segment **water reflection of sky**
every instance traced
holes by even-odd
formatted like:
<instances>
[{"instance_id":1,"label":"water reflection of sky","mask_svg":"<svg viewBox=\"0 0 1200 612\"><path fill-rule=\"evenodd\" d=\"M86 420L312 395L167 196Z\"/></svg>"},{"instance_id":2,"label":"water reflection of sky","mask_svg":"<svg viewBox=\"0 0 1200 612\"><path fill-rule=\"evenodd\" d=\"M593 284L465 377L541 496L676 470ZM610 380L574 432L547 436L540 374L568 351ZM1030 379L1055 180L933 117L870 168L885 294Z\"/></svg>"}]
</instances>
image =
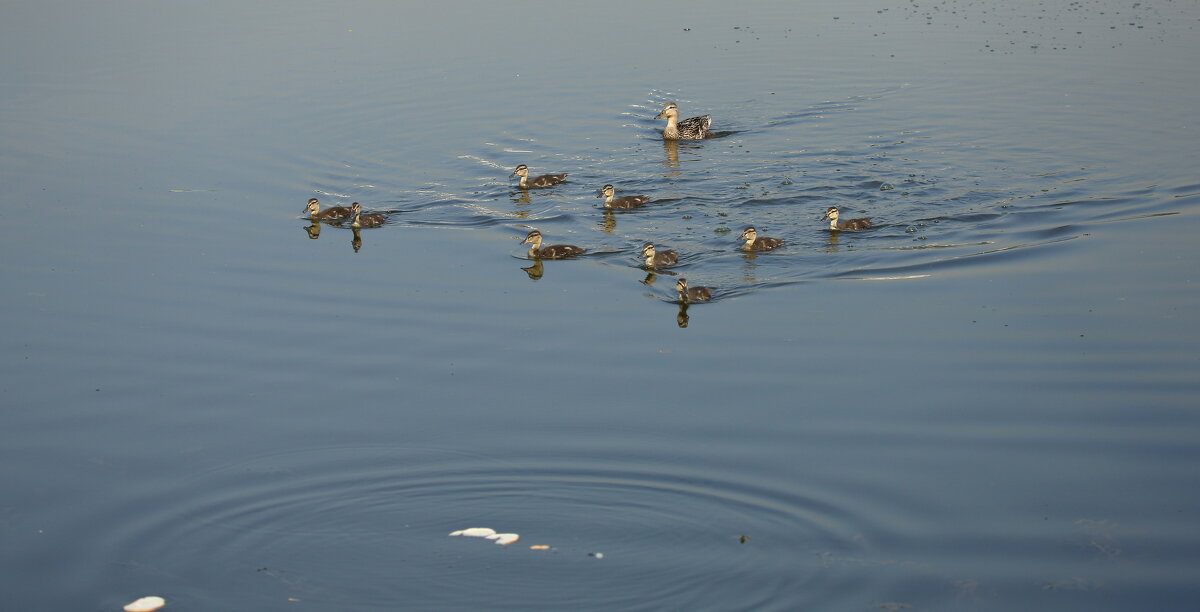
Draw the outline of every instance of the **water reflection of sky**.
<instances>
[{"instance_id":1,"label":"water reflection of sky","mask_svg":"<svg viewBox=\"0 0 1200 612\"><path fill-rule=\"evenodd\" d=\"M163 594L171 606L220 609L311 604L324 608L560 608L565 600L595 608L1184 609L1191 604L1196 421L1194 256L1196 78L1193 4L1095 2L1009 7L967 2L732 5L728 3L279 6L12 5L0 25L0 162L7 169L3 269L10 322L3 369L0 569L16 587L0 594L3 609L117 607L144 594ZM710 113L724 137L698 143L663 144L654 114L674 100L685 115ZM359 230L297 219L305 199L393 212L386 226ZM532 228L590 252L574 260L529 262L519 241ZM829 204L878 221L873 231L830 233L818 219ZM604 183L652 200L636 212L603 214L595 194ZM479 546L446 533L478 524L522 534L511 547ZM567 184L523 193L506 176L522 162L535 173L568 172ZM678 265L649 273L635 258L643 241L680 251ZM748 224L787 243L771 253L739 253L736 236ZM682 308L672 302L676 278L714 288L714 302Z\"/></svg>"}]
</instances>

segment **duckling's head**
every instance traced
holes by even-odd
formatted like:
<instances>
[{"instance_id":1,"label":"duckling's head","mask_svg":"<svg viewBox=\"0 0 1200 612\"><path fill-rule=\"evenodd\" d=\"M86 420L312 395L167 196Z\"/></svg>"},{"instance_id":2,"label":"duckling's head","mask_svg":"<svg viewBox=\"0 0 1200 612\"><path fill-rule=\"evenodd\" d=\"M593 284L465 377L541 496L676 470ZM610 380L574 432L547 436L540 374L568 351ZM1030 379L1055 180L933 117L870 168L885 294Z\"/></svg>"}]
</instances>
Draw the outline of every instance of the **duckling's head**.
<instances>
[{"instance_id":1,"label":"duckling's head","mask_svg":"<svg viewBox=\"0 0 1200 612\"><path fill-rule=\"evenodd\" d=\"M319 211L319 203L318 199L314 198L310 198L308 201L304 212L309 213L315 213Z\"/></svg>"},{"instance_id":2,"label":"duckling's head","mask_svg":"<svg viewBox=\"0 0 1200 612\"><path fill-rule=\"evenodd\" d=\"M754 241L757 237L756 229L753 226L745 228L739 238L739 240Z\"/></svg>"},{"instance_id":3,"label":"duckling's head","mask_svg":"<svg viewBox=\"0 0 1200 612\"><path fill-rule=\"evenodd\" d=\"M658 119L674 117L678 117L678 111L677 106L674 102L670 102L665 104L661 112L655 117Z\"/></svg>"},{"instance_id":4,"label":"duckling's head","mask_svg":"<svg viewBox=\"0 0 1200 612\"><path fill-rule=\"evenodd\" d=\"M528 169L525 164L521 164L517 166L512 174L510 174L510 178L515 176L528 177Z\"/></svg>"},{"instance_id":5,"label":"duckling's head","mask_svg":"<svg viewBox=\"0 0 1200 612\"><path fill-rule=\"evenodd\" d=\"M820 220L826 220L837 221L839 215L839 211L837 207L831 205L825 212L823 216Z\"/></svg>"},{"instance_id":6,"label":"duckling's head","mask_svg":"<svg viewBox=\"0 0 1200 612\"><path fill-rule=\"evenodd\" d=\"M356 217L360 216L361 210L361 205L357 202L353 202L350 207L352 216Z\"/></svg>"},{"instance_id":7,"label":"duckling's head","mask_svg":"<svg viewBox=\"0 0 1200 612\"><path fill-rule=\"evenodd\" d=\"M535 248L542 243L542 236L538 230L531 230L527 235L523 241L519 244L532 244Z\"/></svg>"},{"instance_id":8,"label":"duckling's head","mask_svg":"<svg viewBox=\"0 0 1200 612\"><path fill-rule=\"evenodd\" d=\"M688 290L688 286L687 282L685 278L679 278L676 283L676 288L679 293L686 296Z\"/></svg>"},{"instance_id":9,"label":"duckling's head","mask_svg":"<svg viewBox=\"0 0 1200 612\"><path fill-rule=\"evenodd\" d=\"M601 194L596 197L605 198L612 197L615 192L614 186L610 184L605 184L601 191Z\"/></svg>"},{"instance_id":10,"label":"duckling's head","mask_svg":"<svg viewBox=\"0 0 1200 612\"><path fill-rule=\"evenodd\" d=\"M655 255L655 246L651 243L647 242L642 246L641 253L641 258L652 257Z\"/></svg>"}]
</instances>

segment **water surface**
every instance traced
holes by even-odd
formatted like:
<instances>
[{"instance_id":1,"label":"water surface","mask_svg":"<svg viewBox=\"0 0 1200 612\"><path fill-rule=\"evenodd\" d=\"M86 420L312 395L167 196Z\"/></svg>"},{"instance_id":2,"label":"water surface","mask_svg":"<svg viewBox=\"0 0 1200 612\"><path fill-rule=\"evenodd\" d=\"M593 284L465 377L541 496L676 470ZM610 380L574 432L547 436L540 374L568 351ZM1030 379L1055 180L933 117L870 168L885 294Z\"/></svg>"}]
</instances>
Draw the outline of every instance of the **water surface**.
<instances>
[{"instance_id":1,"label":"water surface","mask_svg":"<svg viewBox=\"0 0 1200 612\"><path fill-rule=\"evenodd\" d=\"M549 4L165 6L150 4L9 7L0 27L0 157L8 187L3 213L5 336L0 476L0 608L112 610L147 593L167 597L170 609L643 609L1182 610L1194 608L1197 558L1197 251L1197 9L1188 3L1099 1L1000 6L968 2L738 5L669 3L568 7ZM385 227L360 231L298 218L306 199L394 212ZM711 114L721 138L664 144L655 114L670 100L686 115ZM590 253L536 266L517 243L531 227ZM595 194L606 183L653 200L640 211L605 215ZM517 164L570 176L556 189L522 192L508 176ZM680 266L650 274L635 259L645 240L680 251ZM817 218L831 205L877 223L867 232L830 232ZM735 237L748 224L787 243L771 253L742 254ZM677 276L714 289L714 302L680 309L672 292ZM510 547L445 534L473 525L522 534Z\"/></svg>"}]
</instances>

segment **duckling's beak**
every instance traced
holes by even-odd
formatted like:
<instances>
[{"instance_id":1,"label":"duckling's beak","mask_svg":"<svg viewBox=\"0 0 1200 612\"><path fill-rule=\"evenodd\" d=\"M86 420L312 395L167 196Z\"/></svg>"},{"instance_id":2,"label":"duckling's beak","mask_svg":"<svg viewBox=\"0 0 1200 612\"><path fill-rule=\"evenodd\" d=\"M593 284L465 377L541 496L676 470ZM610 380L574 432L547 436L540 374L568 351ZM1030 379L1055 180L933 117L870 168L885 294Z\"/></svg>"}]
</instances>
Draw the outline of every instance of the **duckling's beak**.
<instances>
[{"instance_id":1,"label":"duckling's beak","mask_svg":"<svg viewBox=\"0 0 1200 612\"><path fill-rule=\"evenodd\" d=\"M828 210L819 220L826 220L831 219L831 214Z\"/></svg>"},{"instance_id":2,"label":"duckling's beak","mask_svg":"<svg viewBox=\"0 0 1200 612\"><path fill-rule=\"evenodd\" d=\"M519 172L515 171L509 175L509 178L513 177L518 175L518 173Z\"/></svg>"}]
</instances>

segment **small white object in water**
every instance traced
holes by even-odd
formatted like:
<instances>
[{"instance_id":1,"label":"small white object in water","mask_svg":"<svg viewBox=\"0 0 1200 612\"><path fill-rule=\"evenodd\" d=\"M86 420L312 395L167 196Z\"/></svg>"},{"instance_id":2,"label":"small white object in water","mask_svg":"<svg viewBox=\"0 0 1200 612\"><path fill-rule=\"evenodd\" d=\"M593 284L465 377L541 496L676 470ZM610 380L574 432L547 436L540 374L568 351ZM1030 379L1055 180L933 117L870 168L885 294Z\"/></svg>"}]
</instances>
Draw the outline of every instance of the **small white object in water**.
<instances>
[{"instance_id":1,"label":"small white object in water","mask_svg":"<svg viewBox=\"0 0 1200 612\"><path fill-rule=\"evenodd\" d=\"M473 527L466 529L460 530L449 533L449 536L484 537L491 538L496 534L494 529L483 527Z\"/></svg>"},{"instance_id":2,"label":"small white object in water","mask_svg":"<svg viewBox=\"0 0 1200 612\"><path fill-rule=\"evenodd\" d=\"M486 536L489 540L494 540L497 545L507 546L519 540L519 534L513 533L501 533L488 536Z\"/></svg>"},{"instance_id":3,"label":"small white object in water","mask_svg":"<svg viewBox=\"0 0 1200 612\"><path fill-rule=\"evenodd\" d=\"M143 597L124 606L123 610L126 612L152 612L161 608L166 604L165 600L161 597L155 596Z\"/></svg>"}]
</instances>

